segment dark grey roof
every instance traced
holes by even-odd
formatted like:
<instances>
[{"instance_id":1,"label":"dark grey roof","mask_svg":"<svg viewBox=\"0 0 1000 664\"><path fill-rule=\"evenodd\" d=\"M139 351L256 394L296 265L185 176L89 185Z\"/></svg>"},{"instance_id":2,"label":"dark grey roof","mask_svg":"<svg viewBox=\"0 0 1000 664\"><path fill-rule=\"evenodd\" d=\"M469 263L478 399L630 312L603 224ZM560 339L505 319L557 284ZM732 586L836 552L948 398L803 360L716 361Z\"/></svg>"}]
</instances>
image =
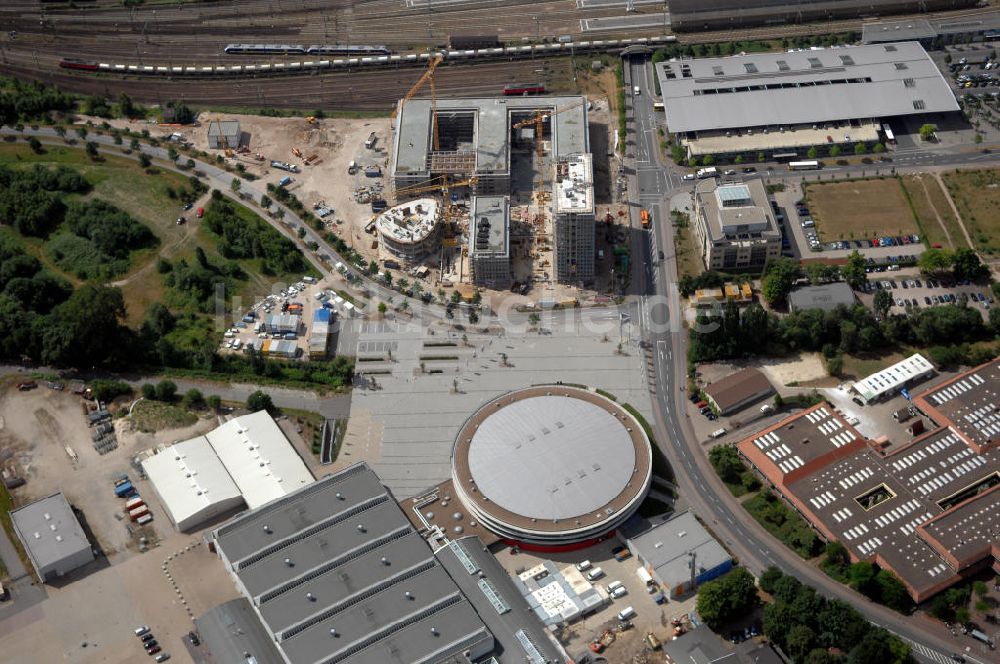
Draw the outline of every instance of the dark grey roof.
<instances>
[{"instance_id":1,"label":"dark grey roof","mask_svg":"<svg viewBox=\"0 0 1000 664\"><path fill-rule=\"evenodd\" d=\"M866 44L912 40L932 39L937 36L938 32L926 18L909 18L904 20L890 21L883 21L863 24L862 31L862 42Z\"/></svg>"},{"instance_id":2,"label":"dark grey roof","mask_svg":"<svg viewBox=\"0 0 1000 664\"><path fill-rule=\"evenodd\" d=\"M663 651L668 655L670 661L680 664L738 664L739 660L737 654L733 651L715 634L703 625L699 626L674 640L665 642L662 647Z\"/></svg>"},{"instance_id":3,"label":"dark grey roof","mask_svg":"<svg viewBox=\"0 0 1000 664\"><path fill-rule=\"evenodd\" d=\"M692 59L657 63L656 69L663 95L667 125L672 132L682 132L799 125L853 119L883 118L906 115L958 111L955 97L939 69L918 42L901 42L893 45L865 45Z\"/></svg>"},{"instance_id":4,"label":"dark grey roof","mask_svg":"<svg viewBox=\"0 0 1000 664\"><path fill-rule=\"evenodd\" d=\"M43 570L68 557L78 553L82 550L90 551L90 544L81 526L64 495L60 492L41 499L12 511L10 515L14 526L37 570Z\"/></svg>"},{"instance_id":5,"label":"dark grey roof","mask_svg":"<svg viewBox=\"0 0 1000 664\"><path fill-rule=\"evenodd\" d=\"M532 623L526 605L508 618L499 617L477 583L470 583L461 560L435 556L372 470L366 464L356 464L224 525L213 533L218 549L256 609L259 623L291 664L433 664L462 661L463 653L517 652L523 640L516 632L522 630L541 652L548 652L540 622ZM492 556L476 560L507 605L523 601ZM497 656L500 663L525 661L523 653L518 660ZM469 550L482 551L482 542L475 538ZM464 575L457 584L453 576L456 568ZM500 631L496 640L492 628Z\"/></svg>"},{"instance_id":6,"label":"dark grey roof","mask_svg":"<svg viewBox=\"0 0 1000 664\"><path fill-rule=\"evenodd\" d=\"M211 654L214 662L246 662L245 654L249 654L255 658L258 664L284 664L282 659L270 635L261 623L248 600L242 597L219 605L206 612L194 621L201 639Z\"/></svg>"},{"instance_id":7,"label":"dark grey roof","mask_svg":"<svg viewBox=\"0 0 1000 664\"><path fill-rule=\"evenodd\" d=\"M831 311L842 305L850 307L854 305L856 301L851 287L843 281L820 285L803 287L792 291L789 296L789 303L792 309L808 309L817 308L827 311Z\"/></svg>"},{"instance_id":8,"label":"dark grey roof","mask_svg":"<svg viewBox=\"0 0 1000 664\"><path fill-rule=\"evenodd\" d=\"M694 554L698 572L711 570L728 561L732 558L691 512L683 512L641 534L628 538L631 547L664 583L673 587L690 580L690 554Z\"/></svg>"},{"instance_id":9,"label":"dark grey roof","mask_svg":"<svg viewBox=\"0 0 1000 664\"><path fill-rule=\"evenodd\" d=\"M478 537L469 537L456 540L436 551L435 555L473 605L477 613L499 642L505 644L505 650L495 656L499 664L537 664L562 663L568 659L551 638L541 622L524 599L513 580L494 557L487 551ZM492 592L499 598L504 612L500 614L487 594ZM530 653L521 643L526 637L535 651ZM476 571L470 571L463 559L470 561ZM536 652L540 659L534 657Z\"/></svg>"}]
</instances>

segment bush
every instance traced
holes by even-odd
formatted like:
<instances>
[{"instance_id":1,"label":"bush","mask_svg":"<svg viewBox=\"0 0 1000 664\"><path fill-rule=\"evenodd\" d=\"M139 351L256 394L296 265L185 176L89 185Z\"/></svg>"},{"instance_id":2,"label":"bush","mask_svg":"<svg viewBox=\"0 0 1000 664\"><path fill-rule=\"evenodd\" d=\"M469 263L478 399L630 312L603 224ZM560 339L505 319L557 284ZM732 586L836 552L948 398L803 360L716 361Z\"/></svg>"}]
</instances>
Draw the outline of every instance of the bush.
<instances>
[{"instance_id":1,"label":"bush","mask_svg":"<svg viewBox=\"0 0 1000 664\"><path fill-rule=\"evenodd\" d=\"M789 508L776 496L767 489L745 502L744 506L751 515L772 534L802 557L808 559L818 554L821 546L820 541L801 516Z\"/></svg>"},{"instance_id":2,"label":"bush","mask_svg":"<svg viewBox=\"0 0 1000 664\"><path fill-rule=\"evenodd\" d=\"M262 391L258 390L249 395L246 403L247 409L254 413L262 410L272 414L277 411L270 396Z\"/></svg>"},{"instance_id":3,"label":"bush","mask_svg":"<svg viewBox=\"0 0 1000 664\"><path fill-rule=\"evenodd\" d=\"M192 388L186 392L182 400L183 405L188 408L200 408L205 405L205 401L201 391L195 388Z\"/></svg>"},{"instance_id":4,"label":"bush","mask_svg":"<svg viewBox=\"0 0 1000 664\"><path fill-rule=\"evenodd\" d=\"M169 380L160 380L155 387L155 399L164 402L170 402L174 400L177 390L176 384Z\"/></svg>"},{"instance_id":5,"label":"bush","mask_svg":"<svg viewBox=\"0 0 1000 664\"><path fill-rule=\"evenodd\" d=\"M156 387L152 384L148 383L144 383L141 387L141 393L143 398L149 400L156 400Z\"/></svg>"},{"instance_id":6,"label":"bush","mask_svg":"<svg viewBox=\"0 0 1000 664\"><path fill-rule=\"evenodd\" d=\"M219 410L221 406L221 398L217 395L209 395L205 400L206 406L210 408L215 411Z\"/></svg>"},{"instance_id":7,"label":"bush","mask_svg":"<svg viewBox=\"0 0 1000 664\"><path fill-rule=\"evenodd\" d=\"M109 402L120 396L131 395L133 391L132 387L123 381L97 379L90 382L90 388L95 399L99 401Z\"/></svg>"}]
</instances>

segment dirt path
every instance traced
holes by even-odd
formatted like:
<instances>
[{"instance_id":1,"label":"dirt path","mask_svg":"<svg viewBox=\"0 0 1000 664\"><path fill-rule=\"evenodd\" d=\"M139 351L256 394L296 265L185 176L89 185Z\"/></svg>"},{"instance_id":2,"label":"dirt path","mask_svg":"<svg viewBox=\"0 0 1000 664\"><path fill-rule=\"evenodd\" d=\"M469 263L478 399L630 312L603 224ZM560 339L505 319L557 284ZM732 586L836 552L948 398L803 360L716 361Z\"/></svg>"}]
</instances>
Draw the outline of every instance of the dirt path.
<instances>
[{"instance_id":1,"label":"dirt path","mask_svg":"<svg viewBox=\"0 0 1000 664\"><path fill-rule=\"evenodd\" d=\"M931 208L941 228L945 235L949 249L955 250L955 245L946 224L934 204L929 191L927 187L926 180L921 177L916 177L920 182L925 194L928 204Z\"/></svg>"},{"instance_id":2,"label":"dirt path","mask_svg":"<svg viewBox=\"0 0 1000 664\"><path fill-rule=\"evenodd\" d=\"M196 232L196 226L193 222L185 225L184 233L173 242L162 249L159 255L162 258L168 258L172 256L175 251L190 240ZM123 287L135 279L146 274L151 270L155 268L157 261L152 259L147 265L123 279L114 282L110 285L117 287ZM204 205L208 198L207 194L194 204L193 206Z\"/></svg>"},{"instance_id":3,"label":"dirt path","mask_svg":"<svg viewBox=\"0 0 1000 664\"><path fill-rule=\"evenodd\" d=\"M938 182L943 192L945 197L949 204L960 228L961 228L969 247L975 250L976 246L971 237L954 202L951 197L949 192L939 172L935 172L934 176Z\"/></svg>"}]
</instances>

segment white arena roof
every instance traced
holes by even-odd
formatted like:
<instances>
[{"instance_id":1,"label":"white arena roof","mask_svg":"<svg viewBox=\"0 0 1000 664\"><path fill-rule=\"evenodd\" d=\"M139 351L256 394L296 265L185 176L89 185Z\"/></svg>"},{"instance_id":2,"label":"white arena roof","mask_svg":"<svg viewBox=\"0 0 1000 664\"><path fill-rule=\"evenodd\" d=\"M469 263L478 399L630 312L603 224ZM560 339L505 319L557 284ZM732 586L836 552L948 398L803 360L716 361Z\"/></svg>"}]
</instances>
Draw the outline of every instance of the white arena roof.
<instances>
[{"instance_id":1,"label":"white arena roof","mask_svg":"<svg viewBox=\"0 0 1000 664\"><path fill-rule=\"evenodd\" d=\"M538 396L519 401L500 409L485 420L474 434L469 452L469 466L480 493L501 507L526 517L550 520L569 518L602 508L625 489L635 466L635 451L625 426L611 414L584 401L560 396Z\"/></svg>"},{"instance_id":2,"label":"white arena roof","mask_svg":"<svg viewBox=\"0 0 1000 664\"><path fill-rule=\"evenodd\" d=\"M662 92L667 125L671 132L722 131L761 127L788 127L798 125L958 111L957 101L941 72L918 42L792 50L775 53L757 53L724 57L688 59L657 63L656 70Z\"/></svg>"},{"instance_id":3,"label":"white arena roof","mask_svg":"<svg viewBox=\"0 0 1000 664\"><path fill-rule=\"evenodd\" d=\"M876 400L882 396L906 385L909 381L928 376L935 371L934 366L920 354L915 354L881 371L877 372L854 384L852 389L867 403Z\"/></svg>"},{"instance_id":4,"label":"white arena roof","mask_svg":"<svg viewBox=\"0 0 1000 664\"><path fill-rule=\"evenodd\" d=\"M223 464L206 438L202 436L167 447L159 453L144 460L142 466L174 523L182 530L188 530L213 517L243 504L241 493Z\"/></svg>"},{"instance_id":5,"label":"white arena roof","mask_svg":"<svg viewBox=\"0 0 1000 664\"><path fill-rule=\"evenodd\" d=\"M189 530L220 514L245 505L253 509L314 482L314 478L294 448L268 413L261 411L230 420L207 434L170 446L143 461L142 465L161 500L179 530Z\"/></svg>"},{"instance_id":6,"label":"white arena roof","mask_svg":"<svg viewBox=\"0 0 1000 664\"><path fill-rule=\"evenodd\" d=\"M618 405L594 392L560 385L532 387L505 394L479 408L459 431L453 456L453 483L462 501L485 527L504 538L548 545L576 544L605 534L625 521L644 499L651 481L652 454L650 444L637 420Z\"/></svg>"},{"instance_id":7,"label":"white arena roof","mask_svg":"<svg viewBox=\"0 0 1000 664\"><path fill-rule=\"evenodd\" d=\"M274 420L265 410L235 418L208 433L206 437L242 494L248 506L252 509L290 493L314 481L313 476Z\"/></svg>"}]
</instances>

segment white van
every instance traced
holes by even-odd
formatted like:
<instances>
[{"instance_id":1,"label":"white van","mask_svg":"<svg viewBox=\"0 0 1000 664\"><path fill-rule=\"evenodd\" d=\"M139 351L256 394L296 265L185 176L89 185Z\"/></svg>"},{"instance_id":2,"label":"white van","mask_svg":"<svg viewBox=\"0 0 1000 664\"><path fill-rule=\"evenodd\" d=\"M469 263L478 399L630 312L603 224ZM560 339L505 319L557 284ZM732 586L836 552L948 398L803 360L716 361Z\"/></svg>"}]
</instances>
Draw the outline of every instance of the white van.
<instances>
[{"instance_id":1,"label":"white van","mask_svg":"<svg viewBox=\"0 0 1000 664\"><path fill-rule=\"evenodd\" d=\"M600 567L596 567L590 571L587 575L587 579L590 581L594 581L599 579L603 577L605 573Z\"/></svg>"},{"instance_id":2,"label":"white van","mask_svg":"<svg viewBox=\"0 0 1000 664\"><path fill-rule=\"evenodd\" d=\"M617 618L622 621L630 619L636 615L635 610L630 606L624 609L617 614Z\"/></svg>"},{"instance_id":3,"label":"white van","mask_svg":"<svg viewBox=\"0 0 1000 664\"><path fill-rule=\"evenodd\" d=\"M576 564L576 569L581 572L583 572L591 568L592 564L589 560L586 560Z\"/></svg>"},{"instance_id":4,"label":"white van","mask_svg":"<svg viewBox=\"0 0 1000 664\"><path fill-rule=\"evenodd\" d=\"M711 438L716 439L722 437L726 432L726 428L721 428L712 432L710 435Z\"/></svg>"},{"instance_id":5,"label":"white van","mask_svg":"<svg viewBox=\"0 0 1000 664\"><path fill-rule=\"evenodd\" d=\"M641 92L639 86L634 86L633 91L634 96L639 96Z\"/></svg>"},{"instance_id":6,"label":"white van","mask_svg":"<svg viewBox=\"0 0 1000 664\"><path fill-rule=\"evenodd\" d=\"M615 589L610 595L614 599L618 599L628 594L628 589L622 586Z\"/></svg>"},{"instance_id":7,"label":"white van","mask_svg":"<svg viewBox=\"0 0 1000 664\"><path fill-rule=\"evenodd\" d=\"M625 585L621 581L617 580L608 584L607 589L607 593L611 594L619 588L621 588Z\"/></svg>"}]
</instances>

